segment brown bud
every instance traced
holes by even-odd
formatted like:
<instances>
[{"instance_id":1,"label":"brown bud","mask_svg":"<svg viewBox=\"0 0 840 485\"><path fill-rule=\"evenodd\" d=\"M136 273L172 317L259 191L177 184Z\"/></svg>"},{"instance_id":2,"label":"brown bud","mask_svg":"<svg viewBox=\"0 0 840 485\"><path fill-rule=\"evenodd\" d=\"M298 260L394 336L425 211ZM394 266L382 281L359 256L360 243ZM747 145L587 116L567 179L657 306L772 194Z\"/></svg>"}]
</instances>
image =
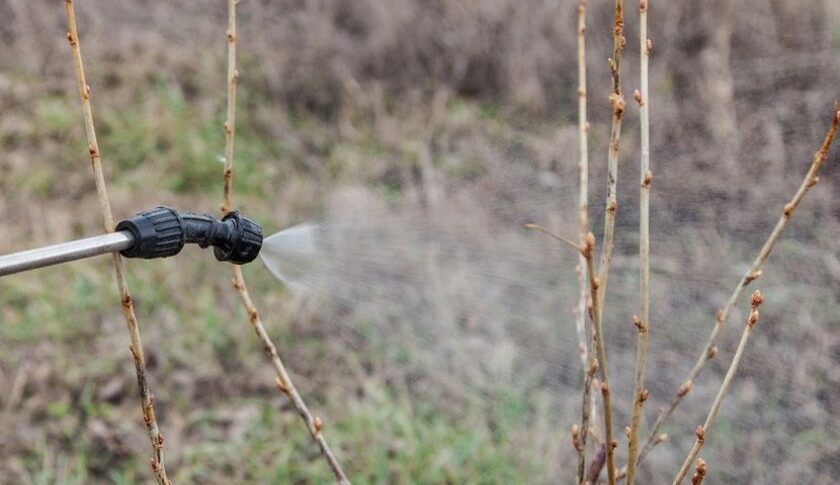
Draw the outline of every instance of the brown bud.
<instances>
[{"instance_id":1,"label":"brown bud","mask_svg":"<svg viewBox=\"0 0 840 485\"><path fill-rule=\"evenodd\" d=\"M609 100L612 107L615 113L622 113L626 105L624 98L620 95L613 93L609 94Z\"/></svg>"},{"instance_id":2,"label":"brown bud","mask_svg":"<svg viewBox=\"0 0 840 485\"><path fill-rule=\"evenodd\" d=\"M609 385L605 382L601 384L601 391L604 396L608 396L610 393Z\"/></svg>"},{"instance_id":3,"label":"brown bud","mask_svg":"<svg viewBox=\"0 0 840 485\"><path fill-rule=\"evenodd\" d=\"M718 309L716 313L716 321L722 324L726 316L723 309Z\"/></svg>"},{"instance_id":4,"label":"brown bud","mask_svg":"<svg viewBox=\"0 0 840 485\"><path fill-rule=\"evenodd\" d=\"M807 185L808 188L810 188L816 185L819 181L819 176L815 176L811 179L810 179Z\"/></svg>"},{"instance_id":5,"label":"brown bud","mask_svg":"<svg viewBox=\"0 0 840 485\"><path fill-rule=\"evenodd\" d=\"M323 424L321 418L316 416L314 419L313 424L314 428L316 432L320 432L322 428Z\"/></svg>"},{"instance_id":6,"label":"brown bud","mask_svg":"<svg viewBox=\"0 0 840 485\"><path fill-rule=\"evenodd\" d=\"M656 436L654 443L659 444L665 441L667 441L668 437L667 433L661 433Z\"/></svg>"},{"instance_id":7,"label":"brown bud","mask_svg":"<svg viewBox=\"0 0 840 485\"><path fill-rule=\"evenodd\" d=\"M757 290L752 294L751 299L751 306L755 308L756 308L762 304L764 300L763 296L759 290Z\"/></svg>"},{"instance_id":8,"label":"brown bud","mask_svg":"<svg viewBox=\"0 0 840 485\"><path fill-rule=\"evenodd\" d=\"M613 439L611 443L611 445L612 449L613 449L617 448L618 444L617 440Z\"/></svg>"},{"instance_id":9,"label":"brown bud","mask_svg":"<svg viewBox=\"0 0 840 485\"><path fill-rule=\"evenodd\" d=\"M642 97L641 92L637 89L635 90L634 91L634 99L640 106L643 104L642 101Z\"/></svg>"},{"instance_id":10,"label":"brown bud","mask_svg":"<svg viewBox=\"0 0 840 485\"><path fill-rule=\"evenodd\" d=\"M643 403L649 398L649 391L646 389L645 389L640 392L639 400L642 404Z\"/></svg>"},{"instance_id":11,"label":"brown bud","mask_svg":"<svg viewBox=\"0 0 840 485\"><path fill-rule=\"evenodd\" d=\"M759 278L760 278L763 273L761 269L755 269L757 270L753 271L744 278L744 286Z\"/></svg>"},{"instance_id":12,"label":"brown bud","mask_svg":"<svg viewBox=\"0 0 840 485\"><path fill-rule=\"evenodd\" d=\"M692 485L701 485L706 475L707 471L707 466L705 460L699 458L696 463L696 469L694 474L691 479Z\"/></svg>"},{"instance_id":13,"label":"brown bud","mask_svg":"<svg viewBox=\"0 0 840 485\"><path fill-rule=\"evenodd\" d=\"M593 254L595 243L595 238L593 232L588 232L586 238L584 242L584 246L581 252L585 259L589 259Z\"/></svg>"},{"instance_id":14,"label":"brown bud","mask_svg":"<svg viewBox=\"0 0 840 485\"><path fill-rule=\"evenodd\" d=\"M711 360L711 359L715 358L718 353L719 349L715 344L715 346L710 347L706 355L707 360Z\"/></svg>"},{"instance_id":15,"label":"brown bud","mask_svg":"<svg viewBox=\"0 0 840 485\"><path fill-rule=\"evenodd\" d=\"M633 318L633 323L639 331L644 331L644 329L641 321L637 315L634 315Z\"/></svg>"},{"instance_id":16,"label":"brown bud","mask_svg":"<svg viewBox=\"0 0 840 485\"><path fill-rule=\"evenodd\" d=\"M630 438L630 434L631 430L630 426L626 426L624 430L625 434L628 439Z\"/></svg>"},{"instance_id":17,"label":"brown bud","mask_svg":"<svg viewBox=\"0 0 840 485\"><path fill-rule=\"evenodd\" d=\"M598 367L598 363L596 359L593 358L590 363L589 368L587 372L590 377L594 376L595 372L596 372Z\"/></svg>"},{"instance_id":18,"label":"brown bud","mask_svg":"<svg viewBox=\"0 0 840 485\"><path fill-rule=\"evenodd\" d=\"M703 443L705 439L705 431L703 426L702 425L698 425L695 430L696 437L698 442Z\"/></svg>"},{"instance_id":19,"label":"brown bud","mask_svg":"<svg viewBox=\"0 0 840 485\"><path fill-rule=\"evenodd\" d=\"M642 181L641 186L645 188L650 187L650 186L652 182L653 175L651 170L647 170Z\"/></svg>"},{"instance_id":20,"label":"brown bud","mask_svg":"<svg viewBox=\"0 0 840 485\"><path fill-rule=\"evenodd\" d=\"M652 52L653 46L651 39L647 39L646 42L646 52L648 55Z\"/></svg>"},{"instance_id":21,"label":"brown bud","mask_svg":"<svg viewBox=\"0 0 840 485\"><path fill-rule=\"evenodd\" d=\"M795 206L791 203L789 203L784 206L783 211L784 216L789 218L792 214L795 209Z\"/></svg>"},{"instance_id":22,"label":"brown bud","mask_svg":"<svg viewBox=\"0 0 840 485\"><path fill-rule=\"evenodd\" d=\"M693 385L693 384L692 380L688 380L682 384L678 390L678 394L677 392L678 397L683 397L688 394L688 392L692 389Z\"/></svg>"},{"instance_id":23,"label":"brown bud","mask_svg":"<svg viewBox=\"0 0 840 485\"><path fill-rule=\"evenodd\" d=\"M748 317L747 321L747 325L751 327L752 327L757 323L759 316L759 311L754 307L751 311Z\"/></svg>"},{"instance_id":24,"label":"brown bud","mask_svg":"<svg viewBox=\"0 0 840 485\"><path fill-rule=\"evenodd\" d=\"M580 428L576 423L572 428L571 432L572 434L572 438L573 446L580 452L582 448L580 441Z\"/></svg>"},{"instance_id":25,"label":"brown bud","mask_svg":"<svg viewBox=\"0 0 840 485\"><path fill-rule=\"evenodd\" d=\"M645 12L646 11L648 7L647 0L640 0L640 10L641 12Z\"/></svg>"}]
</instances>

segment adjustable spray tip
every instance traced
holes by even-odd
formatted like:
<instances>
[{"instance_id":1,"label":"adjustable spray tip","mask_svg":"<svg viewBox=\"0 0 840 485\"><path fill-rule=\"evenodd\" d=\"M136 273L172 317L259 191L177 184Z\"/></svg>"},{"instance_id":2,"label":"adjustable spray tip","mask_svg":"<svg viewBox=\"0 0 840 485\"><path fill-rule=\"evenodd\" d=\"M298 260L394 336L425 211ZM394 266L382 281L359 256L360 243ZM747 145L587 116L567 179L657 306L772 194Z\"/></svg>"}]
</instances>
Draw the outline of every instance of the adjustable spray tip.
<instances>
[{"instance_id":1,"label":"adjustable spray tip","mask_svg":"<svg viewBox=\"0 0 840 485\"><path fill-rule=\"evenodd\" d=\"M208 215L198 215L190 213L179 213L170 207L159 207L139 213L119 223L115 230L130 233L134 241L133 246L120 252L124 257L149 259L168 257L179 253L186 243L194 243L203 248L213 246L216 259L242 265L253 261L259 253L263 239L261 227L257 224L234 211L227 214L221 220Z\"/></svg>"}]
</instances>

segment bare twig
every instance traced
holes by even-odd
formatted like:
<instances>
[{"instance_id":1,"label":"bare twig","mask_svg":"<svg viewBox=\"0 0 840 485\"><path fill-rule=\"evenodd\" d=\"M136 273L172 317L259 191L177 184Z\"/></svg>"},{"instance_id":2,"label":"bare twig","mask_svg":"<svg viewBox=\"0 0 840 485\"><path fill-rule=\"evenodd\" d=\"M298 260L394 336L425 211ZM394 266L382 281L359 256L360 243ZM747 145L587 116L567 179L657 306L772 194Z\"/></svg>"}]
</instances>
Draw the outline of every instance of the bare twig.
<instances>
[{"instance_id":1,"label":"bare twig","mask_svg":"<svg viewBox=\"0 0 840 485\"><path fill-rule=\"evenodd\" d=\"M578 50L578 76L579 82L578 93L579 155L579 218L580 244L586 246L588 231L588 138L589 124L587 120L587 90L585 41L587 0L581 0L578 6L578 26L577 30ZM588 365L590 350L587 343L586 324L586 310L589 297L589 286L585 272L586 258L580 253L577 271L579 282L579 300L576 317L576 328L579 342L578 349L584 375L584 391L582 417L585 435L589 432L589 417L594 422L596 418L596 409L591 397L591 389L595 368ZM578 479L580 483L584 482L586 446L576 446L578 453ZM605 448L600 446L596 458L601 456L601 464L597 471L599 475L605 459Z\"/></svg>"},{"instance_id":2,"label":"bare twig","mask_svg":"<svg viewBox=\"0 0 840 485\"><path fill-rule=\"evenodd\" d=\"M625 103L621 93L620 78L620 67L622 54L626 41L623 35L624 21L623 0L615 0L613 35L613 58L608 61L613 81L612 93L610 95L610 102L613 110L608 158L608 187L603 244L598 279L600 283L598 303L598 319L594 320L597 327L601 326L610 264L612 260L614 245L613 241L617 207L617 192L618 158L622 119ZM597 348L601 379L607 456L606 465L609 485L615 485L616 475L614 452L616 443L613 438L611 404L607 374L606 354L601 328L598 328Z\"/></svg>"},{"instance_id":3,"label":"bare twig","mask_svg":"<svg viewBox=\"0 0 840 485\"><path fill-rule=\"evenodd\" d=\"M701 485L706 475L707 471L707 466L706 462L702 458L698 458L696 465L695 472L691 480L693 485Z\"/></svg>"},{"instance_id":4,"label":"bare twig","mask_svg":"<svg viewBox=\"0 0 840 485\"><path fill-rule=\"evenodd\" d=\"M602 470L604 466L606 457L606 445L602 443L598 445L595 456L591 464L587 473L585 483L594 485L597 484Z\"/></svg>"},{"instance_id":5,"label":"bare twig","mask_svg":"<svg viewBox=\"0 0 840 485\"><path fill-rule=\"evenodd\" d=\"M621 128L625 103L622 95L620 81L620 69L622 54L626 41L623 35L624 22L623 7L623 0L616 0L615 5L613 37L613 58L608 60L613 83L609 98L612 109L612 117L608 155L608 191L607 195L603 245L600 262L598 277L602 285L600 291L600 303L603 308L605 290L614 248L614 231L617 207L617 193L618 159Z\"/></svg>"},{"instance_id":6,"label":"bare twig","mask_svg":"<svg viewBox=\"0 0 840 485\"><path fill-rule=\"evenodd\" d=\"M687 378L682 384L667 408L663 409L658 416L651 430L645 445L638 457L639 462L658 444L657 437L662 426L679 404L692 388L694 382L708 361L712 359L717 353L716 338L723 327L732 308L739 299L744 289L752 282L762 275L761 267L768 257L790 220L794 212L806 194L819 180L818 174L827 156L832 143L840 125L840 104L834 110L831 124L819 149L814 156L809 169L803 181L791 200L784 207L781 215L776 225L746 273L739 281L725 306L717 312L714 326L705 345Z\"/></svg>"},{"instance_id":7,"label":"bare twig","mask_svg":"<svg viewBox=\"0 0 840 485\"><path fill-rule=\"evenodd\" d=\"M249 294L240 265L233 267L233 285L241 299L250 321L268 356L275 370L276 375L275 382L279 391L288 397L304 422L312 438L320 448L321 453L332 471L337 483L344 485L350 484L339 462L322 433L323 425L321 418L313 415L298 392L261 320L260 316ZM239 0L228 0L228 29L227 33L228 53L227 79L228 83L227 104L227 114L224 126L225 140L224 196L221 206L222 213L231 212L233 205L233 166L236 102L236 91L238 80L238 72L236 68L236 5Z\"/></svg>"},{"instance_id":8,"label":"bare twig","mask_svg":"<svg viewBox=\"0 0 840 485\"><path fill-rule=\"evenodd\" d=\"M250 321L265 350L275 370L276 375L275 382L278 390L288 397L306 425L311 437L315 441L333 473L338 484L345 485L350 484L337 458L328 444L322 432L323 424L321 418L312 414L297 390L284 365L260 318L259 314L250 297L240 267L235 265L234 270L233 286L239 294L242 300Z\"/></svg>"},{"instance_id":9,"label":"bare twig","mask_svg":"<svg viewBox=\"0 0 840 485\"><path fill-rule=\"evenodd\" d=\"M586 483L585 453L592 402L591 394L594 376L598 367L598 361L594 349L597 336L597 327L595 323L598 318L599 307L598 302L598 289L599 285L595 271L594 257L595 245L594 235L590 232L587 236L581 253L586 262L590 293L590 301L588 306L590 319L592 321L591 330L592 340L590 344L589 361L585 369L581 409L582 419L581 426L583 430L582 437L578 447L578 484L582 485Z\"/></svg>"},{"instance_id":10,"label":"bare twig","mask_svg":"<svg viewBox=\"0 0 840 485\"><path fill-rule=\"evenodd\" d=\"M705 421L703 425L696 428L696 439L693 447L676 476L672 485L680 485L684 479L708 436L709 431L718 413L723 400L730 386L737 369L750 335L759 317L758 307L763 303L764 299L760 291L756 290L751 296L751 310L749 314L739 343L732 361Z\"/></svg>"},{"instance_id":11,"label":"bare twig","mask_svg":"<svg viewBox=\"0 0 840 485\"><path fill-rule=\"evenodd\" d=\"M129 349L134 362L141 402L143 418L152 447L153 453L149 463L159 485L170 485L164 465L164 439L159 430L155 415L153 403L154 399L148 382L144 351L130 293L125 279L123 262L119 253L113 252L113 264L123 312L130 336L130 344ZM68 28L67 37L71 49L82 106L90 160L106 232L113 232L115 226L101 163L90 100L90 88L86 81L81 53L80 43L72 0L65 0L65 7Z\"/></svg>"},{"instance_id":12,"label":"bare twig","mask_svg":"<svg viewBox=\"0 0 840 485\"><path fill-rule=\"evenodd\" d=\"M609 385L603 368L606 364L606 356L600 312L600 283L596 273L594 260L595 236L590 232L587 236L585 244L581 249L582 254L586 260L590 291L589 315L592 322L592 332L590 346L589 361L583 387L582 418L582 430L587 431L591 404L591 392L595 371L600 368L602 380L600 385L604 407L604 417L605 429L610 430L612 417L610 412L611 400ZM605 442L607 461L617 445L610 432L607 432ZM585 477L583 473L586 461L579 458L579 484L585 483ZM588 433L584 432L582 436L581 445L578 449L585 449L586 441L585 437Z\"/></svg>"},{"instance_id":13,"label":"bare twig","mask_svg":"<svg viewBox=\"0 0 840 485\"><path fill-rule=\"evenodd\" d=\"M580 243L584 245L588 231L588 137L589 125L587 119L587 90L585 44L585 21L587 5L587 0L581 0L578 7L578 76L579 80L578 93L579 157L579 221ZM579 258L578 272L580 293L576 325L579 341L579 352L585 373L588 350L587 351L585 326L586 318L586 307L588 299L588 285L584 270L586 263L582 254Z\"/></svg>"},{"instance_id":14,"label":"bare twig","mask_svg":"<svg viewBox=\"0 0 840 485\"><path fill-rule=\"evenodd\" d=\"M557 234L547 229L540 225L533 223L527 223L523 225L523 227L530 230L534 230L541 233L546 235L558 241L563 243L577 251L581 251L581 247L575 243L571 240L563 236Z\"/></svg>"},{"instance_id":15,"label":"bare twig","mask_svg":"<svg viewBox=\"0 0 840 485\"><path fill-rule=\"evenodd\" d=\"M639 32L640 36L640 91L636 91L635 97L640 109L641 152L640 157L640 242L639 246L640 260L640 316L635 320L638 331L637 342L633 402L629 435L626 483L630 485L634 483L636 471L636 461L642 407L648 396L645 384L649 327L650 254L649 225L649 204L652 175L650 168L649 94L648 83L648 68L651 43L647 36L647 22L648 0L640 0Z\"/></svg>"}]
</instances>

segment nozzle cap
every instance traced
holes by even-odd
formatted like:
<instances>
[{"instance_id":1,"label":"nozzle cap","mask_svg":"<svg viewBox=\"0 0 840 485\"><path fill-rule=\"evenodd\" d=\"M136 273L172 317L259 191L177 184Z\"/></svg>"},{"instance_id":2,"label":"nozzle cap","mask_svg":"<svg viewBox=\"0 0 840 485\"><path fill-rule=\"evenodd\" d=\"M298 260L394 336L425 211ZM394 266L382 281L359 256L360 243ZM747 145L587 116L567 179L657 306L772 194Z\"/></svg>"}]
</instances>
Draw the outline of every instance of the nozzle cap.
<instances>
[{"instance_id":1,"label":"nozzle cap","mask_svg":"<svg viewBox=\"0 0 840 485\"><path fill-rule=\"evenodd\" d=\"M219 241L214 244L214 254L217 260L222 261L228 261L239 265L252 262L258 255L262 246L263 236L261 227L252 221L242 216L236 211L231 211L222 218L222 223L233 226L232 237Z\"/></svg>"}]
</instances>

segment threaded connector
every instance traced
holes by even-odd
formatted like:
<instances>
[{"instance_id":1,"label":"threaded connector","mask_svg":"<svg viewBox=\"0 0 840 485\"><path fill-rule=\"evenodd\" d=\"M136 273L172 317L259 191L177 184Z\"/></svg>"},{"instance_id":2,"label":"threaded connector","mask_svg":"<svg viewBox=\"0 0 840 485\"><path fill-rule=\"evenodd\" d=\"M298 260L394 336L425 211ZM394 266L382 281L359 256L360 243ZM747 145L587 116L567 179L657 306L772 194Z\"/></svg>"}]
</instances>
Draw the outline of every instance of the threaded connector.
<instances>
[{"instance_id":1,"label":"threaded connector","mask_svg":"<svg viewBox=\"0 0 840 485\"><path fill-rule=\"evenodd\" d=\"M178 212L168 207L158 207L137 214L128 219L119 222L115 230L130 232L134 239L134 245L128 249L121 251L122 255L129 258L140 258L149 259L169 257L178 254L185 245L184 233Z\"/></svg>"}]
</instances>

